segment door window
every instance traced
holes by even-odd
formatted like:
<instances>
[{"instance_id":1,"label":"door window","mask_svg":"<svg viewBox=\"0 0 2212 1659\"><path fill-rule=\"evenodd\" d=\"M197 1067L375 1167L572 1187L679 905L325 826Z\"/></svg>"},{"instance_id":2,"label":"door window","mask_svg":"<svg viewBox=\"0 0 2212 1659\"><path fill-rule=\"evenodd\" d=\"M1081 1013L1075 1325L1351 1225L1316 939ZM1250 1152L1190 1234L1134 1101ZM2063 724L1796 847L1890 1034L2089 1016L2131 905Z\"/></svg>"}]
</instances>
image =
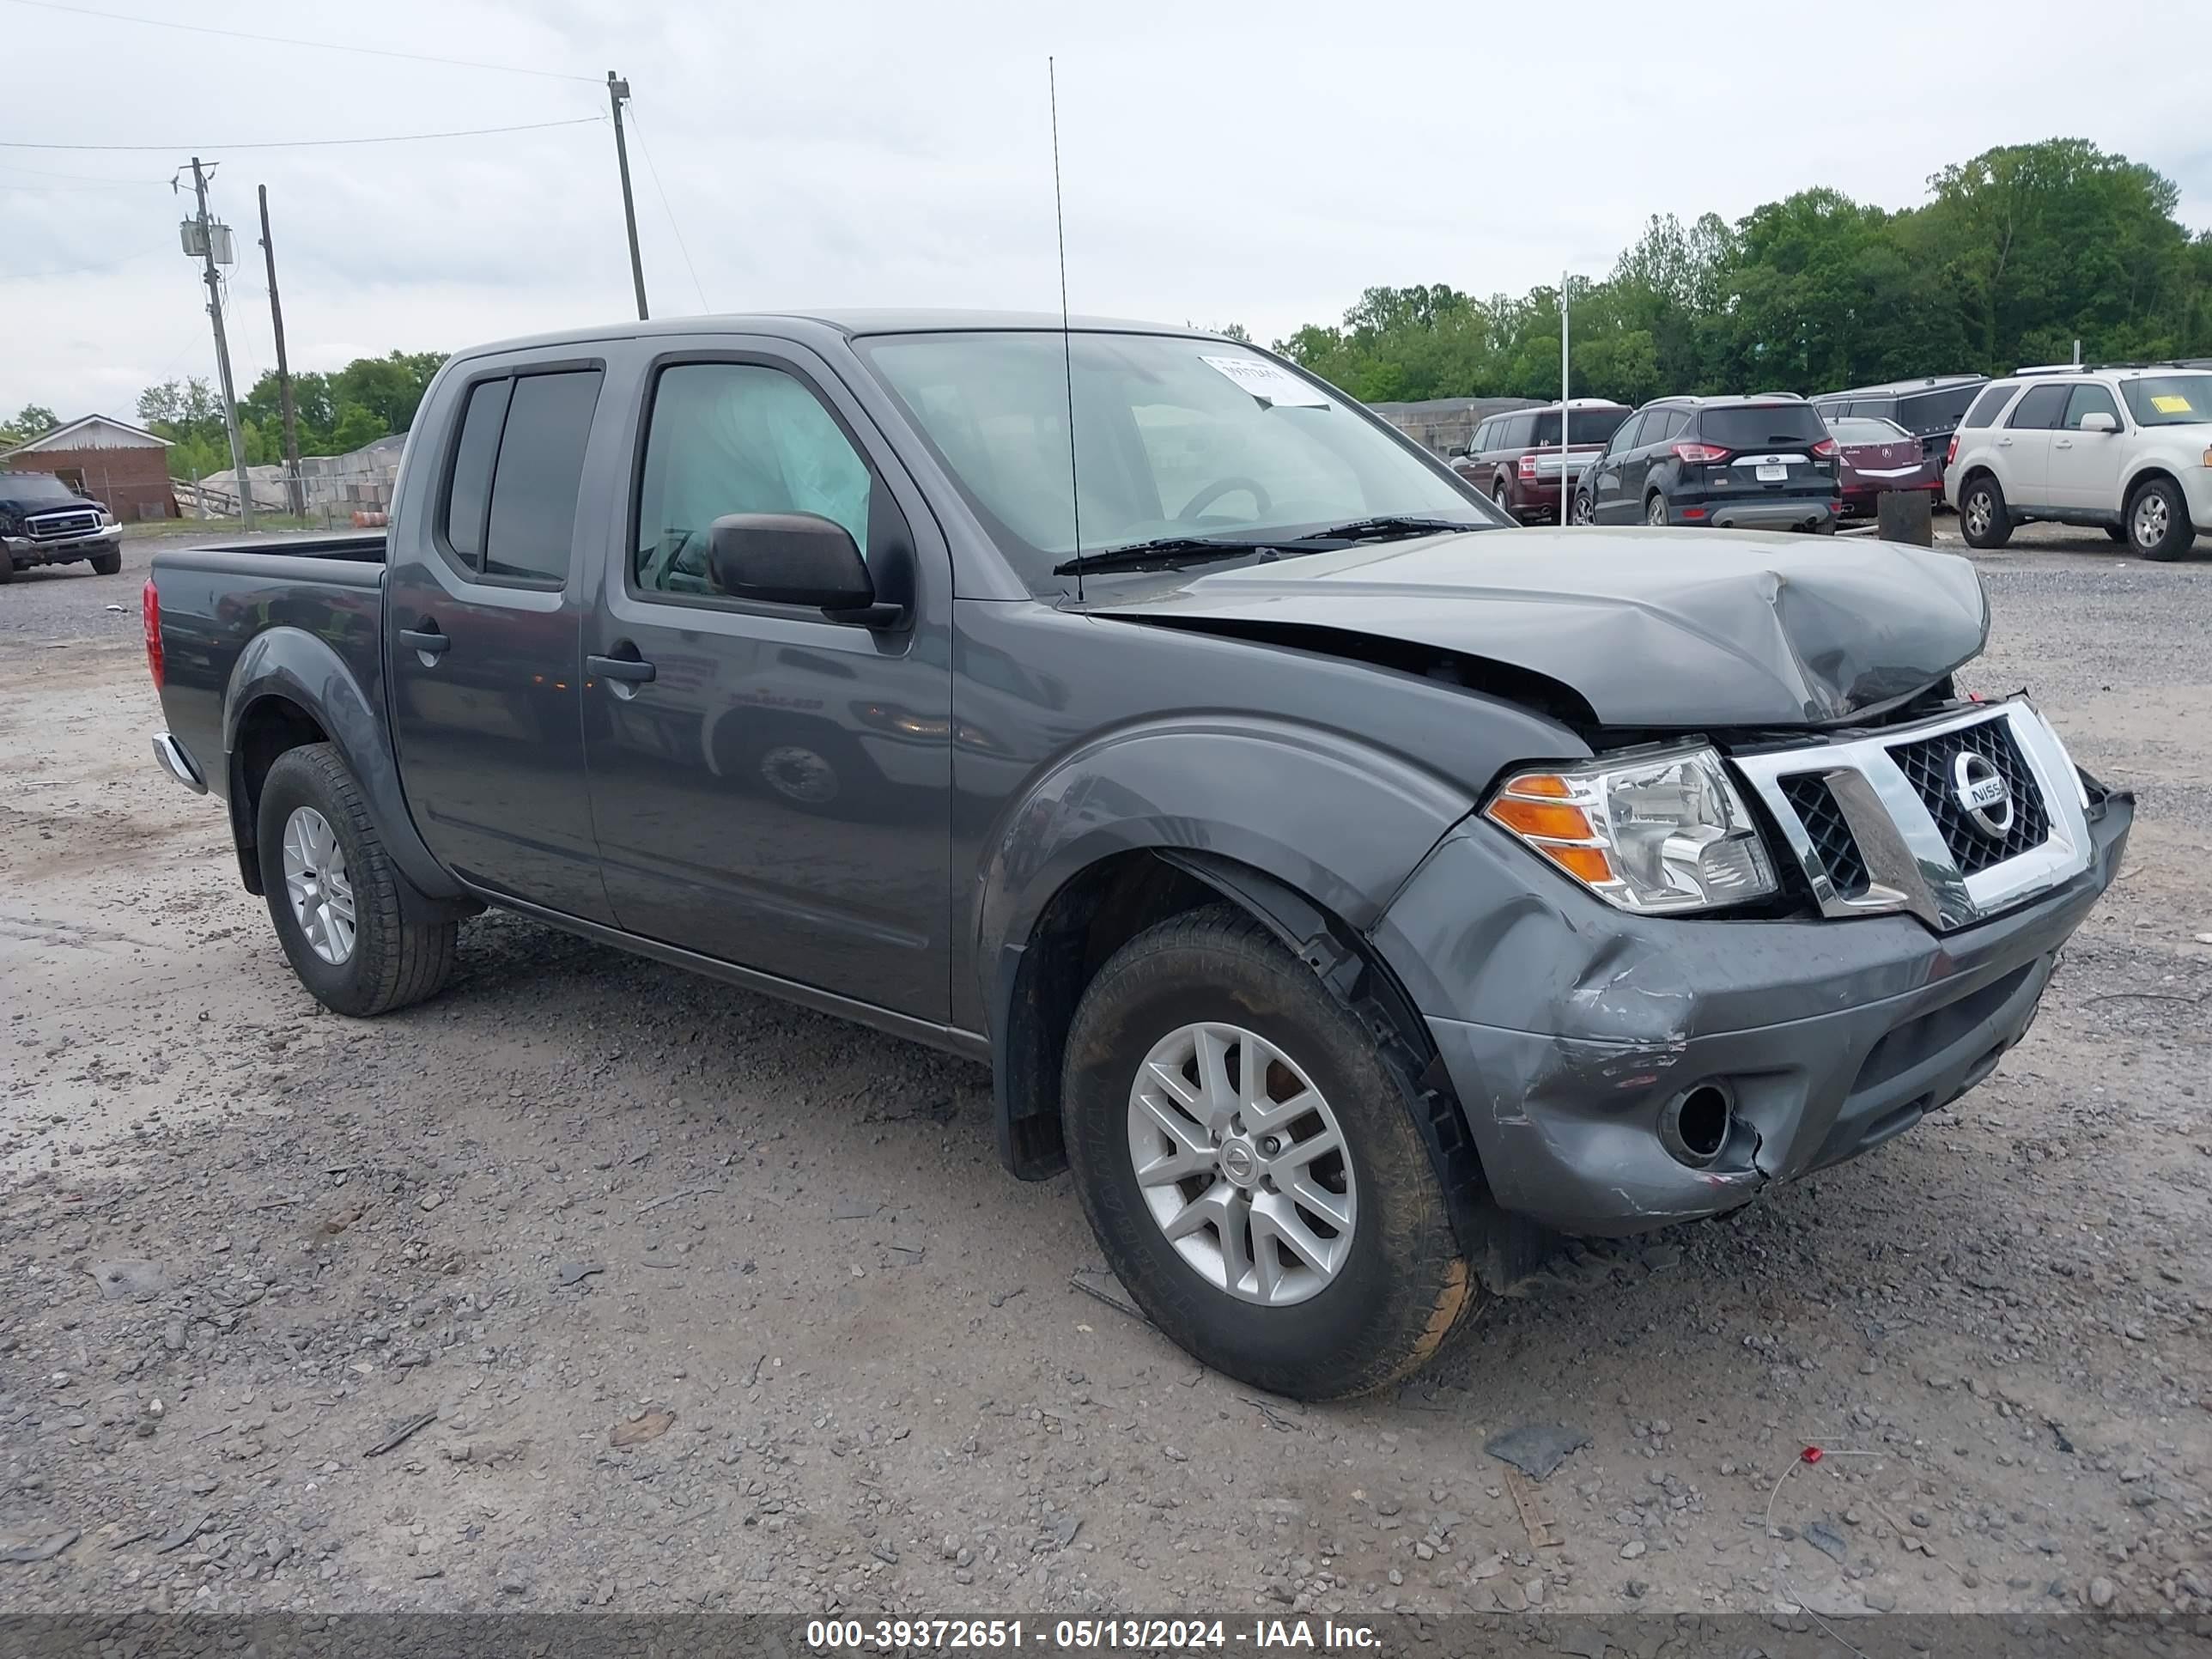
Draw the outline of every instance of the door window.
<instances>
[{"instance_id":1,"label":"door window","mask_svg":"<svg viewBox=\"0 0 2212 1659\"><path fill-rule=\"evenodd\" d=\"M1617 456L1633 449L1640 441L1640 434L1659 412L1650 411L1634 416L1617 430L1606 453L1609 455Z\"/></svg>"},{"instance_id":2,"label":"door window","mask_svg":"<svg viewBox=\"0 0 2212 1659\"><path fill-rule=\"evenodd\" d=\"M583 461L602 376L596 368L502 377L481 382L469 391L438 521L441 550L474 577L495 583L556 587L564 584L569 567Z\"/></svg>"},{"instance_id":3,"label":"door window","mask_svg":"<svg viewBox=\"0 0 2212 1659\"><path fill-rule=\"evenodd\" d=\"M2073 386L2063 418L2063 425L2066 429L2079 430L2086 416L2100 412L2112 417L2118 429L2125 430L2126 423L2120 416L2117 402L2107 387L2094 383L2085 383Z\"/></svg>"},{"instance_id":4,"label":"door window","mask_svg":"<svg viewBox=\"0 0 2212 1659\"><path fill-rule=\"evenodd\" d=\"M583 463L601 377L597 370L523 375L514 383L492 484L481 573L487 578L550 586L564 583L569 565Z\"/></svg>"},{"instance_id":5,"label":"door window","mask_svg":"<svg viewBox=\"0 0 2212 1659\"><path fill-rule=\"evenodd\" d=\"M2046 429L2057 427L2061 421L2070 388L2063 384L2044 384L2033 386L2022 398L2006 424L2008 428L2024 429Z\"/></svg>"},{"instance_id":6,"label":"door window","mask_svg":"<svg viewBox=\"0 0 2212 1659\"><path fill-rule=\"evenodd\" d=\"M661 372L653 397L631 562L635 586L647 592L713 594L708 561L711 526L717 518L734 514L804 513L826 518L845 528L865 556L868 550L872 476L854 447L812 391L792 374L765 365L716 362L673 365Z\"/></svg>"}]
</instances>

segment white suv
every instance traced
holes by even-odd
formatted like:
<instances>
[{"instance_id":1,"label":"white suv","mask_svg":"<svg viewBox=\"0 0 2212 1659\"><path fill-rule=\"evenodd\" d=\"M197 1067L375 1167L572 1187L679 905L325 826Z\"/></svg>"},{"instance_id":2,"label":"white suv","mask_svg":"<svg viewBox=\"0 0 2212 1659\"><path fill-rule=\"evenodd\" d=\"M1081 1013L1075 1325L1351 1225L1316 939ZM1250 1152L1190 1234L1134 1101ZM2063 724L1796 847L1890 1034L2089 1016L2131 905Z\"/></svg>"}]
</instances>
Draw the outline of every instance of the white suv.
<instances>
[{"instance_id":1,"label":"white suv","mask_svg":"<svg viewBox=\"0 0 2212 1659\"><path fill-rule=\"evenodd\" d=\"M1945 496L1960 512L1965 540L1977 550L2002 547L2019 523L2040 520L2098 526L2148 560L2175 560L2189 549L2199 531L2212 533L2212 372L2180 365L2148 367L2031 369L1988 385L1969 410L1951 442L1944 475Z\"/></svg>"}]
</instances>

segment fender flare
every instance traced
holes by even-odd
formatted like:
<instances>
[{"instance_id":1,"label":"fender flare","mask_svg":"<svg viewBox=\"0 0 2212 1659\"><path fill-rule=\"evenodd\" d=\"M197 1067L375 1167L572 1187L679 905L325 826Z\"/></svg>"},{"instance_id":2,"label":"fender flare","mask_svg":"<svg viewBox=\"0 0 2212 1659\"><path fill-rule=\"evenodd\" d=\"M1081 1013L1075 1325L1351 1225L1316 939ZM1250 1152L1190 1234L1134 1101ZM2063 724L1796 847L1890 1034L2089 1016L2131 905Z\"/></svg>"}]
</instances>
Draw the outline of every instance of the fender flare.
<instances>
[{"instance_id":1,"label":"fender flare","mask_svg":"<svg viewBox=\"0 0 2212 1659\"><path fill-rule=\"evenodd\" d=\"M463 889L441 866L419 836L402 790L388 724L337 651L325 640L300 628L279 625L257 634L240 653L225 693L222 726L232 829L242 870L250 888L258 891L258 871L252 858L257 834L245 784L239 735L255 705L275 697L295 704L316 721L361 785L386 851L414 893L402 892L403 904L468 899Z\"/></svg>"}]
</instances>

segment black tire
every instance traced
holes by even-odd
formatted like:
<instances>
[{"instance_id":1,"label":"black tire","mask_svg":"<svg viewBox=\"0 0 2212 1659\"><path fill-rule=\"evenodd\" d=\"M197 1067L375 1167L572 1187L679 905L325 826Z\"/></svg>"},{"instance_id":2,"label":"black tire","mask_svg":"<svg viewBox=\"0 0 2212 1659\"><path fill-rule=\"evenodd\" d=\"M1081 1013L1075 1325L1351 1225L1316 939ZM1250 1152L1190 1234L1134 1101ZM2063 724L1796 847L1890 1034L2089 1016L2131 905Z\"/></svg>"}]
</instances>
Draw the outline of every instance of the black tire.
<instances>
[{"instance_id":1,"label":"black tire","mask_svg":"<svg viewBox=\"0 0 2212 1659\"><path fill-rule=\"evenodd\" d=\"M1517 519L1518 515L1510 506L1509 488L1501 478L1494 484L1492 493L1492 504L1502 513L1511 518Z\"/></svg>"},{"instance_id":2,"label":"black tire","mask_svg":"<svg viewBox=\"0 0 2212 1659\"><path fill-rule=\"evenodd\" d=\"M1968 546L1978 550L2002 549L2010 538L2013 526L2001 487L1993 476L1984 473L1977 476L1967 483L1959 505L1962 536ZM1976 529L1978 519L1984 527Z\"/></svg>"},{"instance_id":3,"label":"black tire","mask_svg":"<svg viewBox=\"0 0 2212 1659\"><path fill-rule=\"evenodd\" d=\"M92 573L100 575L113 575L120 572L122 562L119 550L113 552L93 555L89 560Z\"/></svg>"},{"instance_id":4,"label":"black tire","mask_svg":"<svg viewBox=\"0 0 2212 1659\"><path fill-rule=\"evenodd\" d=\"M0 555L0 585L5 585L13 580L17 572L11 561L3 555Z\"/></svg>"},{"instance_id":5,"label":"black tire","mask_svg":"<svg viewBox=\"0 0 2212 1659\"><path fill-rule=\"evenodd\" d=\"M1263 1389L1310 1401L1346 1398L1386 1388L1426 1362L1481 1297L1449 1217L1444 1191L1413 1114L1421 1108L1410 1085L1357 1019L1256 921L1225 905L1174 917L1141 934L1113 956L1085 989L1070 1030L1063 1074L1064 1130L1076 1188L1107 1260L1140 1308L1170 1339L1214 1369ZM1181 1026L1216 1020L1249 1030L1291 1057L1329 1103L1343 1136L1355 1194L1350 1253L1331 1281L1304 1300L1273 1307L1231 1296L1185 1262L1146 1205L1127 1133L1133 1080L1156 1043Z\"/></svg>"},{"instance_id":6,"label":"black tire","mask_svg":"<svg viewBox=\"0 0 2212 1659\"><path fill-rule=\"evenodd\" d=\"M1663 496L1655 492L1647 500L1645 505L1645 524L1652 527L1666 527L1668 524L1666 504Z\"/></svg>"},{"instance_id":7,"label":"black tire","mask_svg":"<svg viewBox=\"0 0 2212 1659\"><path fill-rule=\"evenodd\" d=\"M1837 520L1832 517L1829 517L1814 526L1810 533L1825 536L1832 536L1837 533L1838 526Z\"/></svg>"},{"instance_id":8,"label":"black tire","mask_svg":"<svg viewBox=\"0 0 2212 1659\"><path fill-rule=\"evenodd\" d=\"M2129 540L2129 533L2125 525L2107 525L2103 527L2109 539L2117 544L2126 545Z\"/></svg>"},{"instance_id":9,"label":"black tire","mask_svg":"<svg viewBox=\"0 0 2212 1659\"><path fill-rule=\"evenodd\" d=\"M281 944L297 977L317 1000L337 1013L370 1018L424 1000L442 988L455 965L457 921L410 921L403 918L399 880L355 779L332 744L315 744L292 749L278 757L264 781L258 817L258 854L267 903ZM331 963L318 955L294 910L287 891L283 840L291 813L304 806L320 813L332 829L352 884L356 929L352 949L343 963Z\"/></svg>"},{"instance_id":10,"label":"black tire","mask_svg":"<svg viewBox=\"0 0 2212 1659\"><path fill-rule=\"evenodd\" d=\"M2146 561L2169 562L2181 558L2196 539L2187 501L2179 485L2171 479L2155 477L2145 481L2130 496L2124 515L2130 547ZM2162 505L2161 531L2146 538L2146 520L2154 505Z\"/></svg>"}]
</instances>

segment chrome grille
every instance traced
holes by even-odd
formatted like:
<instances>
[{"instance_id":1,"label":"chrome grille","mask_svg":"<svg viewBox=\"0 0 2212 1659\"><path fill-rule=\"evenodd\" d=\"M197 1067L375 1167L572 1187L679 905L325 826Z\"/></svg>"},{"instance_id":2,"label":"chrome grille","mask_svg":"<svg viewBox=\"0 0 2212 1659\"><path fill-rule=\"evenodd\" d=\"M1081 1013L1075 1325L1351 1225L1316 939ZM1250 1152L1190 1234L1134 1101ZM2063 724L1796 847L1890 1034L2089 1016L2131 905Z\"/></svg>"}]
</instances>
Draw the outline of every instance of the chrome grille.
<instances>
[{"instance_id":1,"label":"chrome grille","mask_svg":"<svg viewBox=\"0 0 2212 1659\"><path fill-rule=\"evenodd\" d=\"M31 517L27 521L28 533L33 539L60 539L88 533L99 528L100 514L94 509L79 509Z\"/></svg>"},{"instance_id":2,"label":"chrome grille","mask_svg":"<svg viewBox=\"0 0 2212 1659\"><path fill-rule=\"evenodd\" d=\"M1731 763L1765 805L1824 913L1833 917L1906 912L1941 932L1969 926L2086 872L2092 859L2088 787L2051 728L2025 699L1960 709L1916 725L1845 736L1792 750L1735 755ZM1959 756L1978 755L2009 787L2013 818L1999 834L1984 833L1957 795Z\"/></svg>"},{"instance_id":3,"label":"chrome grille","mask_svg":"<svg viewBox=\"0 0 2212 1659\"><path fill-rule=\"evenodd\" d=\"M2048 838L2051 825L2039 793L2005 720L1991 720L1889 748L1891 754L1928 810L1961 872L1971 876L2040 846ZM2008 786L2012 808L2010 824L2002 835L1991 836L1972 822L1955 795L1954 769L1960 755L1973 751L1990 762Z\"/></svg>"},{"instance_id":4,"label":"chrome grille","mask_svg":"<svg viewBox=\"0 0 2212 1659\"><path fill-rule=\"evenodd\" d=\"M1863 897L1871 884L1871 877L1855 837L1824 776L1817 774L1802 774L1782 779L1783 793L1802 821L1813 848L1839 897Z\"/></svg>"}]
</instances>

